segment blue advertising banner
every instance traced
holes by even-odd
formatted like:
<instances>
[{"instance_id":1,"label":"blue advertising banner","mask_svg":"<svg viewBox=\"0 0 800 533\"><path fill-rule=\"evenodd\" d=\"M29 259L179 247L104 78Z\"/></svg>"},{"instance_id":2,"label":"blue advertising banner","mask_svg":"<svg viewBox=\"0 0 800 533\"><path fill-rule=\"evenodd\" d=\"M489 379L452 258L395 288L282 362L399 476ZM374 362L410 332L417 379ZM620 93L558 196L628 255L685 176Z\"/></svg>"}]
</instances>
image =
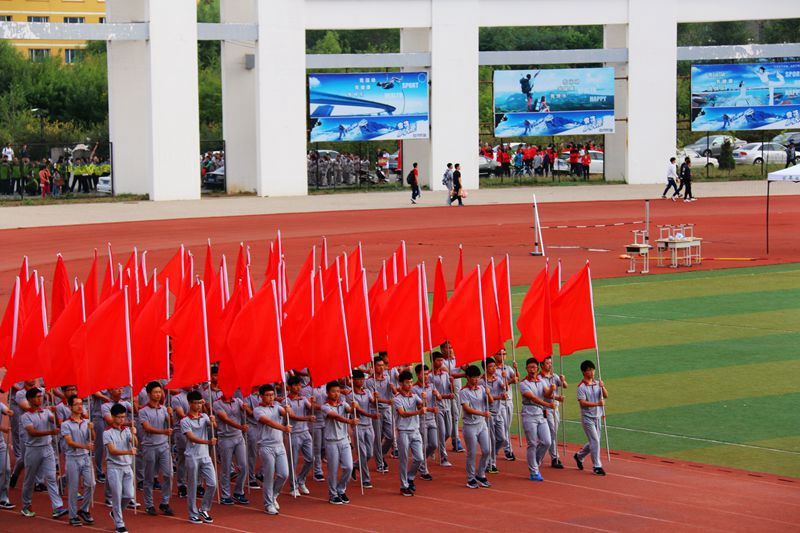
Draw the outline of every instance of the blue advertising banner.
<instances>
[{"instance_id":1,"label":"blue advertising banner","mask_svg":"<svg viewBox=\"0 0 800 533\"><path fill-rule=\"evenodd\" d=\"M787 129L800 127L800 61L777 63L692 65L691 73L691 93L692 131L758 130L763 129Z\"/></svg>"},{"instance_id":2,"label":"blue advertising banner","mask_svg":"<svg viewBox=\"0 0 800 533\"><path fill-rule=\"evenodd\" d=\"M614 68L574 68L570 69L494 70L494 97L495 137L524 136L584 135L614 133Z\"/></svg>"},{"instance_id":3,"label":"blue advertising banner","mask_svg":"<svg viewBox=\"0 0 800 533\"><path fill-rule=\"evenodd\" d=\"M428 74L424 72L383 72L379 73L311 74L308 79L309 89L309 122L311 142L361 141L376 140L421 139L429 137L429 111Z\"/></svg>"}]
</instances>

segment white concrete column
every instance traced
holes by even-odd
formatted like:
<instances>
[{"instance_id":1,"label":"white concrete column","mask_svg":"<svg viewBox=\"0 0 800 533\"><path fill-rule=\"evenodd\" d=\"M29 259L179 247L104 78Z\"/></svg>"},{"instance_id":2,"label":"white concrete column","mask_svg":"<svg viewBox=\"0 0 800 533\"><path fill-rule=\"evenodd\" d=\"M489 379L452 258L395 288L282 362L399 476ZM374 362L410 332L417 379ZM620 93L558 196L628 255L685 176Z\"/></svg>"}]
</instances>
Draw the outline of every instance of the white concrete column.
<instances>
[{"instance_id":1,"label":"white concrete column","mask_svg":"<svg viewBox=\"0 0 800 533\"><path fill-rule=\"evenodd\" d=\"M256 192L261 196L307 195L306 155L307 123L306 73L305 66L305 2L294 0L257 0L257 18L259 29L259 36L256 46L256 143L257 165Z\"/></svg>"},{"instance_id":2,"label":"white concrete column","mask_svg":"<svg viewBox=\"0 0 800 533\"><path fill-rule=\"evenodd\" d=\"M628 126L627 122L628 114L628 63L606 63L605 67L613 67L615 71L615 78L626 78L615 80L615 133L604 135L604 168L606 181L626 181L628 174ZM626 48L628 44L628 26L624 24L604 25L604 48Z\"/></svg>"},{"instance_id":3,"label":"white concrete column","mask_svg":"<svg viewBox=\"0 0 800 533\"><path fill-rule=\"evenodd\" d=\"M461 163L462 181L465 188L474 190L478 188L478 157L479 125L478 102L478 31L479 27L478 12L479 0L437 0L431 3L432 25L431 47L432 61L431 86L431 162L434 173L442 174L448 162ZM433 178L432 190L444 190L441 180Z\"/></svg>"},{"instance_id":4,"label":"white concrete column","mask_svg":"<svg viewBox=\"0 0 800 533\"><path fill-rule=\"evenodd\" d=\"M145 42L109 42L108 52L110 133L114 151L114 179L115 193L148 193L151 200L199 199L200 195L198 81L196 4L194 0L108 0L107 5L108 22L149 22L149 39Z\"/></svg>"},{"instance_id":5,"label":"white concrete column","mask_svg":"<svg viewBox=\"0 0 800 533\"><path fill-rule=\"evenodd\" d=\"M226 141L225 168L228 193L256 192L257 162L256 137L256 98L255 88L256 78L255 69L245 69L246 55L255 55L255 43L240 41L221 41L221 57L223 129L223 137ZM256 0L221 0L220 7L221 23L256 23Z\"/></svg>"},{"instance_id":6,"label":"white concrete column","mask_svg":"<svg viewBox=\"0 0 800 533\"><path fill-rule=\"evenodd\" d=\"M676 138L676 96L677 28L675 6L674 2L643 2L639 0L629 0L628 46L629 50L628 111L628 183L662 183L665 178L665 169L670 157L675 156Z\"/></svg>"},{"instance_id":7,"label":"white concrete column","mask_svg":"<svg viewBox=\"0 0 800 533\"><path fill-rule=\"evenodd\" d=\"M431 186L437 174L436 169L432 167L431 148L431 139L407 140L403 141L403 175L402 184L406 186L405 177L411 169L414 162L418 162L418 167L420 178L420 184ZM400 34L400 51L409 53L418 52L431 52L431 28L402 28ZM415 71L425 71L429 73L431 68L411 67L402 70ZM441 175L443 171L437 173Z\"/></svg>"}]
</instances>

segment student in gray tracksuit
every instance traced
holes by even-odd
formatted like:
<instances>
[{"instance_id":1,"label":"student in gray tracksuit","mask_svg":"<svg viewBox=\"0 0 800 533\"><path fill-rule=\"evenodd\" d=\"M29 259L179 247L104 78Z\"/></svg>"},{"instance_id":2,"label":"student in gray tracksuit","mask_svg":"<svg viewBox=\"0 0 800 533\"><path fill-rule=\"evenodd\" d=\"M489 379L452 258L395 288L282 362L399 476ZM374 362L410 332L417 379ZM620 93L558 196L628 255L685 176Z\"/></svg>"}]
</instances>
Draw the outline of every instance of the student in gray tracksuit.
<instances>
[{"instance_id":1,"label":"student in gray tracksuit","mask_svg":"<svg viewBox=\"0 0 800 533\"><path fill-rule=\"evenodd\" d=\"M437 427L437 417L439 413L439 409L436 405L440 398L439 394L434 387L430 377L431 372L427 365L424 366L424 376L422 363L415 366L417 379L412 388L412 392L418 396L426 398L426 413L420 417L420 429L425 455L425 459L419 467L419 471L421 479L428 481L433 479L429 471L428 464L428 460L431 460L439 445L438 441L439 437L439 431Z\"/></svg>"},{"instance_id":2,"label":"student in gray tracksuit","mask_svg":"<svg viewBox=\"0 0 800 533\"><path fill-rule=\"evenodd\" d=\"M173 433L170 418L170 411L162 403L164 392L162 385L156 380L147 384L145 388L148 398L148 403L143 407L139 409L138 416L142 431L141 440L143 480L143 487L144 503L147 514L157 515L153 499L153 490L154 480L159 473L161 474L161 500L158 508L167 516L173 516L174 513L169 504L171 494L173 466L170 445L170 438Z\"/></svg>"},{"instance_id":3,"label":"student in gray tracksuit","mask_svg":"<svg viewBox=\"0 0 800 533\"><path fill-rule=\"evenodd\" d=\"M308 397L302 394L303 388L301 377L294 375L288 378L287 382L288 390L287 400L290 410L290 418L292 422L292 429L290 438L292 451L291 458L296 464L302 456L303 463L298 473L295 469L290 469L290 477L294 472L294 478L290 480L291 492L293 496L308 495L310 492L306 486L306 479L313 466L314 461L313 450L313 442L309 428L309 424L315 421L317 417L313 414L314 396ZM310 388L306 388L306 392L313 392Z\"/></svg>"},{"instance_id":4,"label":"student in gray tracksuit","mask_svg":"<svg viewBox=\"0 0 800 533\"><path fill-rule=\"evenodd\" d=\"M68 484L68 504L70 525L80 526L82 521L88 524L93 524L94 520L90 513L90 506L92 502L95 486L94 472L90 454L94 449L94 432L92 423L85 418L83 400L74 393L66 397L66 403L71 411L70 416L63 420L61 424L61 435L64 441L65 468ZM79 509L77 504L81 480L83 484L83 500Z\"/></svg>"},{"instance_id":5,"label":"student in gray tracksuit","mask_svg":"<svg viewBox=\"0 0 800 533\"><path fill-rule=\"evenodd\" d=\"M459 400L462 408L464 421L464 441L467 455L466 460L467 484L468 488L490 487L491 485L486 478L486 474L490 456L490 440L487 422L491 415L489 408L491 401L490 391L480 385L481 370L476 365L471 365L466 369L467 385L459 391ZM475 465L478 445L481 450L481 455L477 470Z\"/></svg>"},{"instance_id":6,"label":"student in gray tracksuit","mask_svg":"<svg viewBox=\"0 0 800 533\"><path fill-rule=\"evenodd\" d=\"M581 420L584 431L588 439L588 443L578 452L574 456L578 469L583 470L583 459L591 453L593 464L593 474L604 476L600 454L600 443L601 425L604 414L604 407L608 394L603 382L594 380L595 366L592 361L587 360L582 363L580 367L584 377L577 389L577 398L581 408Z\"/></svg>"},{"instance_id":7,"label":"student in gray tracksuit","mask_svg":"<svg viewBox=\"0 0 800 533\"><path fill-rule=\"evenodd\" d=\"M107 452L107 461L106 484L110 489L111 507L111 515L115 525L117 533L128 533L123 520L122 512L135 497L135 492L132 466L134 458L137 452L137 443L134 433L135 429L125 425L129 415L125 406L121 403L116 403L111 408L109 412L112 422L106 428L103 435L103 442Z\"/></svg>"},{"instance_id":8,"label":"student in gray tracksuit","mask_svg":"<svg viewBox=\"0 0 800 533\"><path fill-rule=\"evenodd\" d=\"M539 377L549 385L553 390L552 402L556 408L546 410L546 415L551 437L551 444L549 450L551 458L551 467L558 469L564 468L558 453L558 444L557 437L560 424L559 403L564 402L564 396L559 393L559 389L566 389L568 385L563 375L558 375L553 372L553 366L552 357L549 356L544 359Z\"/></svg>"},{"instance_id":9,"label":"student in gray tracksuit","mask_svg":"<svg viewBox=\"0 0 800 533\"><path fill-rule=\"evenodd\" d=\"M246 419L248 409L240 398L229 398L224 394L214 402L214 411L218 420L218 429L217 433L221 475L220 477L221 503L225 505L232 505L236 503L244 505L250 503L243 492L249 469L248 458L245 436L249 429ZM234 458L239 469L239 474L232 494L231 491L231 472Z\"/></svg>"},{"instance_id":10,"label":"student in gray tracksuit","mask_svg":"<svg viewBox=\"0 0 800 533\"><path fill-rule=\"evenodd\" d=\"M501 349L494 357L497 367L497 374L505 381L506 394L506 398L500 402L500 413L504 420L506 431L504 454L507 461L512 461L516 460L513 450L511 438L511 428L514 416L514 394L512 390L512 386L519 383L519 374L514 360L512 366L505 363L507 353L505 349Z\"/></svg>"},{"instance_id":11,"label":"student in gray tracksuit","mask_svg":"<svg viewBox=\"0 0 800 533\"><path fill-rule=\"evenodd\" d=\"M258 387L253 387L251 393L242 399L245 409L245 421L248 427L245 437L247 442L246 448L247 454L248 480L248 486L251 488L260 488L256 474L256 468L258 448L258 440L260 431L256 421L253 417L253 410L261 403Z\"/></svg>"},{"instance_id":12,"label":"student in gray tracksuit","mask_svg":"<svg viewBox=\"0 0 800 533\"><path fill-rule=\"evenodd\" d=\"M186 478L186 470L185 466L186 458L185 453L187 440L181 429L181 425L182 419L189 415L189 404L187 398L188 393L192 391L191 387L182 389L178 394L172 394L170 398L170 403L172 410L173 435L175 450L176 475L178 487L178 497L187 497Z\"/></svg>"},{"instance_id":13,"label":"student in gray tracksuit","mask_svg":"<svg viewBox=\"0 0 800 533\"><path fill-rule=\"evenodd\" d=\"M325 384L320 386L313 388L313 394L315 409L315 420L311 426L314 461L313 467L314 473L314 480L319 482L326 481L322 469L322 458L323 452L326 448L326 443L324 433L324 429L326 424L325 415L322 411L321 407L327 399L327 393Z\"/></svg>"},{"instance_id":14,"label":"student in gray tracksuit","mask_svg":"<svg viewBox=\"0 0 800 533\"><path fill-rule=\"evenodd\" d=\"M436 404L437 410L436 415L438 434L438 442L440 465L444 467L450 467L453 465L449 462L446 447L446 440L451 438L454 420L452 415L453 409L453 403L457 403L454 387L454 381L449 371L445 365L445 356L439 351L433 353L433 371L430 377L431 384L438 394Z\"/></svg>"},{"instance_id":15,"label":"student in gray tracksuit","mask_svg":"<svg viewBox=\"0 0 800 533\"><path fill-rule=\"evenodd\" d=\"M373 420L374 446L374 451L377 473L388 473L388 467L385 460L385 456L392 447L395 439L394 434L393 392L390 379L386 372L386 366L382 356L376 356L373 362L373 377L367 380L366 388L377 393L379 419Z\"/></svg>"},{"instance_id":16,"label":"student in gray tracksuit","mask_svg":"<svg viewBox=\"0 0 800 533\"><path fill-rule=\"evenodd\" d=\"M352 404L359 418L359 423L356 427L357 435L359 465L355 466L361 474L364 488L372 488L371 478L368 465L368 461L374 454L375 437L372 422L381 420L376 405L377 395L375 391L371 391L365 387L366 374L361 369L355 369L352 374L353 378Z\"/></svg>"},{"instance_id":17,"label":"student in gray tracksuit","mask_svg":"<svg viewBox=\"0 0 800 533\"><path fill-rule=\"evenodd\" d=\"M31 517L36 515L30 510L34 483L37 477L41 475L46 485L53 510L52 518L58 518L69 512L63 506L56 481L56 459L52 444L54 435L58 435L60 431L57 427L56 417L53 411L42 409L43 395L39 388L30 388L26 393L25 397L30 409L21 416L20 427L28 434L24 452L25 474L22 492L23 516Z\"/></svg>"},{"instance_id":18,"label":"student in gray tracksuit","mask_svg":"<svg viewBox=\"0 0 800 533\"><path fill-rule=\"evenodd\" d=\"M10 510L15 507L9 500L8 493L10 478L10 459L7 446L2 432L0 432L0 509ZM5 415L10 418L14 417L13 411L0 401L0 426L2 426L2 417Z\"/></svg>"},{"instance_id":19,"label":"student in gray tracksuit","mask_svg":"<svg viewBox=\"0 0 800 533\"><path fill-rule=\"evenodd\" d=\"M420 430L420 416L426 413L426 397L418 395L412 392L412 375L410 371L404 369L398 376L399 390L394 399L394 407L397 414L397 423L398 465L401 489L401 495L406 496L413 496L416 489L414 482L415 477L424 459L423 445ZM409 465L409 449L411 453L411 462Z\"/></svg>"},{"instance_id":20,"label":"student in gray tracksuit","mask_svg":"<svg viewBox=\"0 0 800 533\"><path fill-rule=\"evenodd\" d=\"M502 403L508 396L506 383L497 372L497 366L494 359L487 359L485 367L485 375L481 381L481 385L488 389L492 400L490 404L489 409L491 415L488 421L490 429L490 442L492 449L488 472L493 473L498 473L496 462L496 458L501 449L504 449L506 444L506 426L505 418L503 414Z\"/></svg>"},{"instance_id":21,"label":"student in gray tracksuit","mask_svg":"<svg viewBox=\"0 0 800 533\"><path fill-rule=\"evenodd\" d=\"M254 409L254 414L260 429L260 434L258 445L263 477L262 485L263 501L265 512L271 515L277 515L279 511L278 496L289 475L288 461L282 435L291 433L292 426L281 423L287 420L287 410L275 401L276 394L275 389L271 384L261 385L259 390L262 400L260 405Z\"/></svg>"},{"instance_id":22,"label":"student in gray tracksuit","mask_svg":"<svg viewBox=\"0 0 800 533\"><path fill-rule=\"evenodd\" d=\"M458 396L462 385L462 378L466 377L465 373L462 368L458 366L449 341L445 341L440 347L445 359L444 364L453 379L453 391ZM459 434L459 420L462 416L460 399L459 401L453 401L451 405L452 408L451 415L452 422L450 439L451 437L452 450L457 453L463 453L464 451Z\"/></svg>"},{"instance_id":23,"label":"student in gray tracksuit","mask_svg":"<svg viewBox=\"0 0 800 533\"><path fill-rule=\"evenodd\" d=\"M359 422L358 418L348 418L353 410L347 403L340 398L341 392L340 383L332 381L325 386L327 399L321 407L325 424L324 432L325 446L328 468L329 503L337 505L346 504L351 501L346 494L347 485L353 469L353 459L347 425L356 426ZM339 469L341 473L337 476Z\"/></svg>"},{"instance_id":24,"label":"student in gray tracksuit","mask_svg":"<svg viewBox=\"0 0 800 533\"><path fill-rule=\"evenodd\" d=\"M109 401L102 404L100 410L104 428L111 428L113 424L113 416L110 412L115 405L120 405L124 407L126 411L131 417L123 421L123 426L127 427L131 427L134 409L132 403L123 399L123 388L115 388L107 390ZM109 484L105 484L104 496L107 505L111 498L111 488ZM131 499L135 506L136 502L135 494ZM103 448L106 448L104 440L103 442Z\"/></svg>"},{"instance_id":25,"label":"student in gray tracksuit","mask_svg":"<svg viewBox=\"0 0 800 533\"><path fill-rule=\"evenodd\" d=\"M555 405L551 401L554 390L545 380L541 380L538 375L538 363L535 358L529 358L526 362L526 377L520 384L520 391L522 398L522 420L527 442L527 460L529 471L529 479L533 481L543 481L540 471L540 464L550 446L550 431L547 423L545 411L554 409Z\"/></svg>"},{"instance_id":26,"label":"student in gray tracksuit","mask_svg":"<svg viewBox=\"0 0 800 533\"><path fill-rule=\"evenodd\" d=\"M217 443L217 439L213 435L212 430L217 418L203 414L204 402L202 394L195 390L188 393L186 398L189 404L189 414L181 420L181 431L186 437L185 461L187 484L187 502L189 521L193 523L213 523L213 519L209 513L213 500L216 487L216 471L209 450L209 446L214 447ZM205 490L199 509L197 505L197 487L201 481L205 483Z\"/></svg>"}]
</instances>

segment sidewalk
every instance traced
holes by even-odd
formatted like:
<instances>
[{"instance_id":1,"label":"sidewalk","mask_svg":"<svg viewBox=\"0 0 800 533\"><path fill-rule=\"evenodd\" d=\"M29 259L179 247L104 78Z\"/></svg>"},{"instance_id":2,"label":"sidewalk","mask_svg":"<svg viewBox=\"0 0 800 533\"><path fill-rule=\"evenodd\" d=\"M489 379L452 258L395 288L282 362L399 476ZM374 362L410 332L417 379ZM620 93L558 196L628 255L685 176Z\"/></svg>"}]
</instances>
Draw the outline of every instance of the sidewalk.
<instances>
[{"instance_id":1,"label":"sidewalk","mask_svg":"<svg viewBox=\"0 0 800 533\"><path fill-rule=\"evenodd\" d=\"M444 206L447 193L439 191L425 191L415 206L410 205L410 191L318 195L299 197L220 197L187 201L96 203L77 203L41 206L0 207L0 229L22 228L190 218L334 211L435 207ZM466 205L486 205L531 203L534 193L539 203L562 202L587 202L616 200L659 199L664 185L656 184L639 185L609 184L564 186L497 188L470 191ZM738 181L734 182L697 182L693 184L694 191L700 200L704 197L766 196L766 183L762 181ZM787 195L800 194L800 186L788 183L772 185L771 195Z\"/></svg>"}]
</instances>

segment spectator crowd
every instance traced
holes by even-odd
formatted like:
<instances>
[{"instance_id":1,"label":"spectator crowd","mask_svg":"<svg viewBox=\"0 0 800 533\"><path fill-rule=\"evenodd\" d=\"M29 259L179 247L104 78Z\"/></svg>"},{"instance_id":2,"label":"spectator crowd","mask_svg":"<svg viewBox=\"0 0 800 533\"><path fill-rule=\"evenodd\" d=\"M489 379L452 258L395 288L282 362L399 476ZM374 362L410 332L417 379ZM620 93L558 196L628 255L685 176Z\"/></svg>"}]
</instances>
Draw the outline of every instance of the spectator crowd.
<instances>
[{"instance_id":1,"label":"spectator crowd","mask_svg":"<svg viewBox=\"0 0 800 533\"><path fill-rule=\"evenodd\" d=\"M509 144L501 144L493 149L488 142L479 147L479 154L488 160L496 162L498 169L495 174L506 177L515 176L549 176L562 170L556 161L561 153L565 155L569 174L588 180L591 162L591 151L603 151L601 147L597 147L592 141L586 144L562 143L557 146L552 143L544 147L534 144L518 143L514 148Z\"/></svg>"}]
</instances>

